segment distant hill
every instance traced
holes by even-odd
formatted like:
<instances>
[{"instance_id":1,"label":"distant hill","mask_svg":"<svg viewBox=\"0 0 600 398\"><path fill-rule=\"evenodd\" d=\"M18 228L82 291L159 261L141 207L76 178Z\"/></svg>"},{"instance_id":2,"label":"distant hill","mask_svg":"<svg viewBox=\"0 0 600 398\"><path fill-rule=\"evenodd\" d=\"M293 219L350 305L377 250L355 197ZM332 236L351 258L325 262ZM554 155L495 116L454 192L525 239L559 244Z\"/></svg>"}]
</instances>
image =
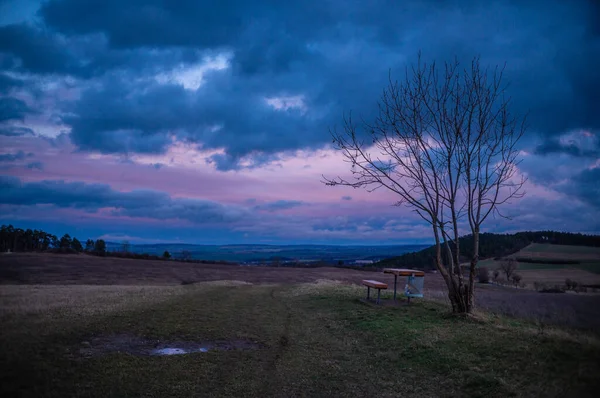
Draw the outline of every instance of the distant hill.
<instances>
[{"instance_id":1,"label":"distant hill","mask_svg":"<svg viewBox=\"0 0 600 398\"><path fill-rule=\"evenodd\" d=\"M322 261L337 265L340 260L344 263L350 263L357 260L378 260L397 256L412 251L418 251L428 246L425 245L397 245L375 246L347 246L325 245L276 245L254 244L211 245L179 244L128 244L128 251L139 254L144 253L161 256L164 251L168 251L174 259L221 260L235 262L244 262L259 263L276 261L282 263L299 261L303 262ZM108 252L117 252L123 250L123 244L116 242L106 242Z\"/></svg>"},{"instance_id":2,"label":"distant hill","mask_svg":"<svg viewBox=\"0 0 600 398\"><path fill-rule=\"evenodd\" d=\"M518 252L533 243L561 245L582 246L600 247L600 235L589 235L551 231L536 231L534 232L521 232L513 234L504 234L484 233L480 234L480 259L503 257ZM376 267L395 267L425 269L435 269L435 245L417 252L407 253L400 256L382 260L372 265ZM473 235L467 235L459 239L462 255L461 262L468 262L473 253Z\"/></svg>"}]
</instances>

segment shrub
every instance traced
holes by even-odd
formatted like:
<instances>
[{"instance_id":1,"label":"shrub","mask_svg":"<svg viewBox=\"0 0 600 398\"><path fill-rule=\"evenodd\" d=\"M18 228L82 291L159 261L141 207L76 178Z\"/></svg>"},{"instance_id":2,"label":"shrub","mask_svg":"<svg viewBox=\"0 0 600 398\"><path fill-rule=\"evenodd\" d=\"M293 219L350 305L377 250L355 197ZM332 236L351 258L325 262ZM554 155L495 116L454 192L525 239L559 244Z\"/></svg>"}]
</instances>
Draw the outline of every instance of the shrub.
<instances>
[{"instance_id":1,"label":"shrub","mask_svg":"<svg viewBox=\"0 0 600 398\"><path fill-rule=\"evenodd\" d=\"M497 281L498 280L500 271L497 269L496 268L493 272L493 277L494 281Z\"/></svg>"},{"instance_id":2,"label":"shrub","mask_svg":"<svg viewBox=\"0 0 600 398\"><path fill-rule=\"evenodd\" d=\"M588 292L588 288L584 286L579 286L575 288L575 291L579 293L586 293Z\"/></svg>"},{"instance_id":3,"label":"shrub","mask_svg":"<svg viewBox=\"0 0 600 398\"><path fill-rule=\"evenodd\" d=\"M577 282L568 278L565 281L565 286L567 290L576 290L578 287L582 285Z\"/></svg>"},{"instance_id":4,"label":"shrub","mask_svg":"<svg viewBox=\"0 0 600 398\"><path fill-rule=\"evenodd\" d=\"M479 283L489 283L490 279L489 278L489 271L487 267L479 267L478 270L478 279Z\"/></svg>"},{"instance_id":5,"label":"shrub","mask_svg":"<svg viewBox=\"0 0 600 398\"><path fill-rule=\"evenodd\" d=\"M516 286L517 285L518 285L522 279L522 276L516 273L512 275L512 279Z\"/></svg>"},{"instance_id":6,"label":"shrub","mask_svg":"<svg viewBox=\"0 0 600 398\"><path fill-rule=\"evenodd\" d=\"M510 281L512 276L516 270L518 266L518 264L516 260L512 258L509 258L500 265L500 269L505 273L507 282L508 281Z\"/></svg>"}]
</instances>

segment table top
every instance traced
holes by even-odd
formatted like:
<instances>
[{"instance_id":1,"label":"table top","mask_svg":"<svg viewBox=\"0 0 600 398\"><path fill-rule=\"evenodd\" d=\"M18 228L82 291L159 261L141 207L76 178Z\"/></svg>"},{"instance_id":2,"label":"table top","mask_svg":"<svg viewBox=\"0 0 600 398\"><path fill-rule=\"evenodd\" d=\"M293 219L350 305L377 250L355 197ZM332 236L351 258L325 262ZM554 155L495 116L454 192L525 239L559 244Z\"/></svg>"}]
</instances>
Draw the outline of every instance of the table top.
<instances>
[{"instance_id":1,"label":"table top","mask_svg":"<svg viewBox=\"0 0 600 398\"><path fill-rule=\"evenodd\" d=\"M394 268L385 268L382 272L387 273L393 274L399 276L420 276L424 277L425 273L423 271L417 270L408 269Z\"/></svg>"}]
</instances>

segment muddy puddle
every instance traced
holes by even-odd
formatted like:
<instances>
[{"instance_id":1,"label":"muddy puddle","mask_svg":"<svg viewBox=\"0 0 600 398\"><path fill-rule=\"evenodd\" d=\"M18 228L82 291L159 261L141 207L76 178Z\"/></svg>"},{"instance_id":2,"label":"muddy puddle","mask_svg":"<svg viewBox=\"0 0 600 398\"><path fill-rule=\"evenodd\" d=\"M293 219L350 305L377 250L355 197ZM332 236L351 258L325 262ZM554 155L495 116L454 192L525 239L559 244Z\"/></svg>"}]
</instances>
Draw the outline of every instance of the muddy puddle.
<instances>
[{"instance_id":1,"label":"muddy puddle","mask_svg":"<svg viewBox=\"0 0 600 398\"><path fill-rule=\"evenodd\" d=\"M81 357L91 357L113 353L123 353L140 356L169 356L211 352L216 351L247 350L254 350L262 348L264 346L255 341L242 339L236 340L192 341L179 339L165 340L159 340L147 339L132 335L121 334L115 335L94 337L82 342L78 348L71 351L71 356L76 353Z\"/></svg>"}]
</instances>

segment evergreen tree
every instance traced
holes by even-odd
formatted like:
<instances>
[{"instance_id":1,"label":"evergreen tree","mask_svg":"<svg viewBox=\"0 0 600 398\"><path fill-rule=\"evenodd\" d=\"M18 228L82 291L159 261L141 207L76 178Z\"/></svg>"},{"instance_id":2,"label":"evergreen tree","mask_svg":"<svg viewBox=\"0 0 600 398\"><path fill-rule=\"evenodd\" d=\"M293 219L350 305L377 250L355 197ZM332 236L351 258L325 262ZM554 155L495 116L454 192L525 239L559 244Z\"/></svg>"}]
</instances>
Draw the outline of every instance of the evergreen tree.
<instances>
[{"instance_id":1,"label":"evergreen tree","mask_svg":"<svg viewBox=\"0 0 600 398\"><path fill-rule=\"evenodd\" d=\"M95 244L94 240L90 239L87 239L86 244L85 251L88 252L93 252L94 250Z\"/></svg>"},{"instance_id":2,"label":"evergreen tree","mask_svg":"<svg viewBox=\"0 0 600 398\"><path fill-rule=\"evenodd\" d=\"M106 254L106 244L104 240L100 239L99 239L95 241L94 252L99 255L103 255Z\"/></svg>"},{"instance_id":3,"label":"evergreen tree","mask_svg":"<svg viewBox=\"0 0 600 398\"><path fill-rule=\"evenodd\" d=\"M77 252L81 252L83 251L83 247L81 243L77 238L73 238L72 242L71 243L71 248Z\"/></svg>"}]
</instances>

